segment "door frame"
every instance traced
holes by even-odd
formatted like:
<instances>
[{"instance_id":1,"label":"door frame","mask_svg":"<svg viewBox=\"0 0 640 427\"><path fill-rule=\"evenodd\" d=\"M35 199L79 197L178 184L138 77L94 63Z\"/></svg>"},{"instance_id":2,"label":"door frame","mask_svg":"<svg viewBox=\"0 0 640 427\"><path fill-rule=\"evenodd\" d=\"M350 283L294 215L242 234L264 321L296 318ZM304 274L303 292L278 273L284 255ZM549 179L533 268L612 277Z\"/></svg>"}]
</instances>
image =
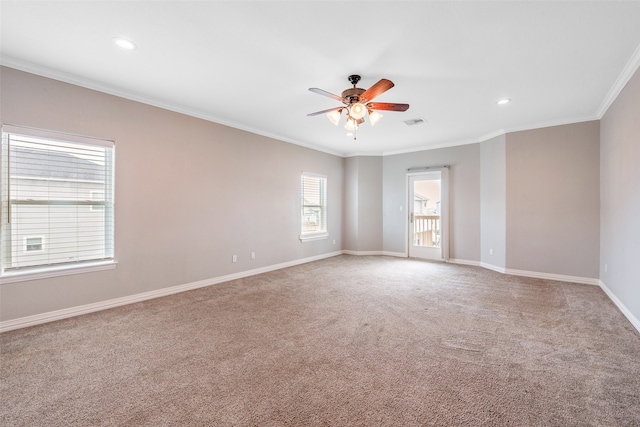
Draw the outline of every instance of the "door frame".
<instances>
[{"instance_id":1,"label":"door frame","mask_svg":"<svg viewBox=\"0 0 640 427\"><path fill-rule=\"evenodd\" d=\"M410 258L410 241L411 235L409 230L410 226L410 216L413 209L412 207L413 201L409 199L411 192L410 193L411 177L428 176L432 172L439 171L441 175L441 219L441 255L443 261L448 262L450 258L449 253L450 242L449 223L449 213L450 209L449 204L450 197L449 192L450 185L449 180L449 166L433 167L423 168L424 170L413 172L407 172L405 180L405 199L407 202L407 206L405 218L405 255Z\"/></svg>"}]
</instances>

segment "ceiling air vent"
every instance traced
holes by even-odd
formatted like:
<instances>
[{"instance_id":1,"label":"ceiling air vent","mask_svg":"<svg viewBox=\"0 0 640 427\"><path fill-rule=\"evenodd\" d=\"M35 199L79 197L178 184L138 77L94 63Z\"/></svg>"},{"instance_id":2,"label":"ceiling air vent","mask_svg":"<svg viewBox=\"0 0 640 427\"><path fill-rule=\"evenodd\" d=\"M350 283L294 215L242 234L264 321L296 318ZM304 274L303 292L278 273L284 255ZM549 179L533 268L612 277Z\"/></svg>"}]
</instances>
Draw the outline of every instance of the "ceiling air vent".
<instances>
[{"instance_id":1,"label":"ceiling air vent","mask_svg":"<svg viewBox=\"0 0 640 427\"><path fill-rule=\"evenodd\" d=\"M425 123L425 120L421 118L417 118L413 119L407 120L402 123L404 123L408 126L412 126L420 124Z\"/></svg>"}]
</instances>

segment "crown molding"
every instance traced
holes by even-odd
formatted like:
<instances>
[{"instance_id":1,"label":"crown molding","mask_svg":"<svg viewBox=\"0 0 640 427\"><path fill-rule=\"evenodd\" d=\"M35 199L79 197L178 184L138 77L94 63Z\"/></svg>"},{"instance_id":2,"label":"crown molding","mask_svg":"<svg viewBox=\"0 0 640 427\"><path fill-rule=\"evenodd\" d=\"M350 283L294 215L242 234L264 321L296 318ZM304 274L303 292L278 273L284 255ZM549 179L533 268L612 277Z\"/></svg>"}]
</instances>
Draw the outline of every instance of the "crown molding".
<instances>
[{"instance_id":1,"label":"crown molding","mask_svg":"<svg viewBox=\"0 0 640 427\"><path fill-rule=\"evenodd\" d=\"M0 65L10 68L48 78L114 96L171 111L225 126L248 132L265 137L333 155L340 157L344 157L346 153L331 150L299 142L280 135L267 132L238 123L222 119L181 105L168 103L152 98L129 92L123 91L111 86L102 84L92 80L82 78L76 75L61 72L45 67L28 64L13 58L2 57L0 60Z\"/></svg>"},{"instance_id":2,"label":"crown molding","mask_svg":"<svg viewBox=\"0 0 640 427\"><path fill-rule=\"evenodd\" d=\"M52 69L23 62L13 58L4 57L0 58L0 65L45 77L141 103L186 115L276 140L296 145L305 148L344 158L360 156L387 156L412 153L479 143L509 133L563 125L578 123L595 120L600 120L628 82L640 66L640 44L593 115L568 117L541 122L531 123L515 127L496 129L478 137L433 144L424 145L402 150L384 152L340 152L308 144L279 135L267 132L238 123L229 121L195 110L179 105L167 103L159 100L128 92L74 75L57 71Z\"/></svg>"},{"instance_id":3,"label":"crown molding","mask_svg":"<svg viewBox=\"0 0 640 427\"><path fill-rule=\"evenodd\" d=\"M596 116L598 120L602 118L609 108L613 103L628 82L633 76L640 66L640 44L636 49L609 91L596 111Z\"/></svg>"},{"instance_id":4,"label":"crown molding","mask_svg":"<svg viewBox=\"0 0 640 427\"><path fill-rule=\"evenodd\" d=\"M546 128L550 127L566 125L580 123L590 121L599 120L598 116L592 115L588 115L584 116L576 116L533 123L509 128L505 129L505 133L511 133L530 130Z\"/></svg>"}]
</instances>

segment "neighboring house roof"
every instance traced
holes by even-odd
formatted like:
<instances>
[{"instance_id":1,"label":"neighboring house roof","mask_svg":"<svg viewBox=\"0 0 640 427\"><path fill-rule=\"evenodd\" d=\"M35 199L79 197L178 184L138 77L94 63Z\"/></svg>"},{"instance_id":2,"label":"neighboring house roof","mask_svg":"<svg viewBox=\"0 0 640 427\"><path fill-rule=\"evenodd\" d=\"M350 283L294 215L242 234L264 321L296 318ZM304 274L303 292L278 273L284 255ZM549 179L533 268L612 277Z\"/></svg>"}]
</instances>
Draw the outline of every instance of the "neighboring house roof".
<instances>
[{"instance_id":1,"label":"neighboring house roof","mask_svg":"<svg viewBox=\"0 0 640 427\"><path fill-rule=\"evenodd\" d=\"M105 166L79 157L72 154L61 152L32 149L16 146L10 146L10 176L72 180L81 180L104 181L105 173Z\"/></svg>"}]
</instances>

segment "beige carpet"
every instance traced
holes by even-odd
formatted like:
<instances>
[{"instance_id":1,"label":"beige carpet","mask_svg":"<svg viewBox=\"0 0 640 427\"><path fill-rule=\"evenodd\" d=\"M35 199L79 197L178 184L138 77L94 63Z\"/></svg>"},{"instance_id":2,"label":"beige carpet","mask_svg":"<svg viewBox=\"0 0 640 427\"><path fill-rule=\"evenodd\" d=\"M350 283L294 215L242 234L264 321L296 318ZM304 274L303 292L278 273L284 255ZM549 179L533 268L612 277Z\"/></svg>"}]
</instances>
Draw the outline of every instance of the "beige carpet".
<instances>
[{"instance_id":1,"label":"beige carpet","mask_svg":"<svg viewBox=\"0 0 640 427\"><path fill-rule=\"evenodd\" d=\"M385 257L342 256L140 303L0 335L2 362L0 424L6 426L507 426L640 426L640 336L598 287L508 276L480 268Z\"/></svg>"}]
</instances>

